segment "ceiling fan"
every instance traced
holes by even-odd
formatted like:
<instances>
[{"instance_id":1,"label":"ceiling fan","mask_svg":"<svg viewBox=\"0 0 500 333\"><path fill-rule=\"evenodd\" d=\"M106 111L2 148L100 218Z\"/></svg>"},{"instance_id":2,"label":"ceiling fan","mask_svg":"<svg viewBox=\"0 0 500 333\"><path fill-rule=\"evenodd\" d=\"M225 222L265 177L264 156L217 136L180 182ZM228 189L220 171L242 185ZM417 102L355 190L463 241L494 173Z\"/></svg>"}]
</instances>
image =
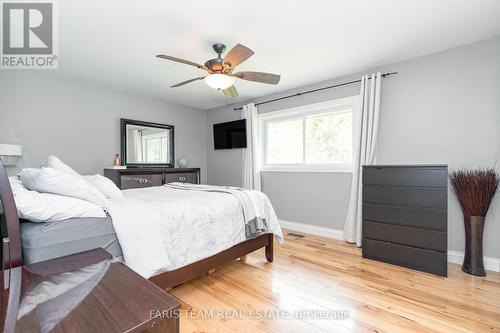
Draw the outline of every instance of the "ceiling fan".
<instances>
[{"instance_id":1,"label":"ceiling fan","mask_svg":"<svg viewBox=\"0 0 500 333\"><path fill-rule=\"evenodd\" d=\"M191 79L171 86L171 88L176 88L195 81L203 80L211 87L218 90L222 90L224 94L227 98L231 98L235 97L239 94L234 86L234 77L245 80L276 85L280 80L280 75L260 72L248 71L237 72L233 73L236 66L237 66L252 56L254 52L242 44L236 44L222 59L221 55L227 47L222 43L217 43L212 46L218 57L207 61L203 65L190 61L166 55L157 55L158 58L174 61L193 66L206 71L208 75Z\"/></svg>"}]
</instances>

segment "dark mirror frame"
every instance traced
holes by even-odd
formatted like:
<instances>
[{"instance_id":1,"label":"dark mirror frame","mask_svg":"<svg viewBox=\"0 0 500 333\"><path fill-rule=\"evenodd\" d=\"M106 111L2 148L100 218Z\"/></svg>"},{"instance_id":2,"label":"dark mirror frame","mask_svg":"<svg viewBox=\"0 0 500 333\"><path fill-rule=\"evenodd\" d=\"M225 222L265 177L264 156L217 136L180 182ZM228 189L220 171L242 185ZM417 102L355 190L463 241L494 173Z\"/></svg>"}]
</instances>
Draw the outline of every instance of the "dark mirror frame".
<instances>
[{"instance_id":1,"label":"dark mirror frame","mask_svg":"<svg viewBox=\"0 0 500 333\"><path fill-rule=\"evenodd\" d=\"M173 168L175 164L174 141L174 126L170 125L157 123L141 121L129 119L121 118L121 164L128 167L164 167ZM126 129L127 125L146 126L146 127L159 128L163 129L170 130L170 159L171 163L127 163L127 134Z\"/></svg>"}]
</instances>

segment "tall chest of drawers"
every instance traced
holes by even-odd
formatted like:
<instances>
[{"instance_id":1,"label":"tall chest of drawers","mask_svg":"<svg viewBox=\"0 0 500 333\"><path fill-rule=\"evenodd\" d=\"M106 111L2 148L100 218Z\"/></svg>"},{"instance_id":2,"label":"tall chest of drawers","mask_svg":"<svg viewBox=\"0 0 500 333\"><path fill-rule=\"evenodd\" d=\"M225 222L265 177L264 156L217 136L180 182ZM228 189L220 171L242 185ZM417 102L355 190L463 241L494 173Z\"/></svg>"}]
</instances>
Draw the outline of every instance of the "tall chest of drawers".
<instances>
[{"instance_id":1,"label":"tall chest of drawers","mask_svg":"<svg viewBox=\"0 0 500 333\"><path fill-rule=\"evenodd\" d=\"M448 169L446 165L380 165L378 166L363 166L363 194L362 215L363 219L362 232L363 236L362 245L363 257L403 266L447 277L447 199Z\"/></svg>"},{"instance_id":2,"label":"tall chest of drawers","mask_svg":"<svg viewBox=\"0 0 500 333\"><path fill-rule=\"evenodd\" d=\"M178 182L200 184L200 168L128 168L126 169L104 169L104 175L110 179L122 190L133 188L139 188L155 186L160 186L167 183Z\"/></svg>"}]
</instances>

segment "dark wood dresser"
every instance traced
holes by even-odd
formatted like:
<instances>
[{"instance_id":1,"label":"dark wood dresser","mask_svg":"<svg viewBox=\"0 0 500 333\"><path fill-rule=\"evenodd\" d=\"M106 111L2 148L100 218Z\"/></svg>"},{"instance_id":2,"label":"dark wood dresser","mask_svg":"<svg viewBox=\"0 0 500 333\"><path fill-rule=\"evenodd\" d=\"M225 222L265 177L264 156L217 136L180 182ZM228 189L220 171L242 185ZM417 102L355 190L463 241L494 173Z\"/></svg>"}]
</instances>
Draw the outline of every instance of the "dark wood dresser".
<instances>
[{"instance_id":1,"label":"dark wood dresser","mask_svg":"<svg viewBox=\"0 0 500 333\"><path fill-rule=\"evenodd\" d=\"M104 176L110 179L122 190L133 188L139 188L155 186L160 186L167 183L178 182L200 184L200 168L164 168L156 167L154 168L138 168L116 169L104 169Z\"/></svg>"},{"instance_id":2,"label":"dark wood dresser","mask_svg":"<svg viewBox=\"0 0 500 333\"><path fill-rule=\"evenodd\" d=\"M447 199L448 169L446 165L379 165L377 166L363 166L363 204L362 209L363 223L362 227L363 239L362 243L363 257L390 263L440 275L447 276Z\"/></svg>"}]
</instances>

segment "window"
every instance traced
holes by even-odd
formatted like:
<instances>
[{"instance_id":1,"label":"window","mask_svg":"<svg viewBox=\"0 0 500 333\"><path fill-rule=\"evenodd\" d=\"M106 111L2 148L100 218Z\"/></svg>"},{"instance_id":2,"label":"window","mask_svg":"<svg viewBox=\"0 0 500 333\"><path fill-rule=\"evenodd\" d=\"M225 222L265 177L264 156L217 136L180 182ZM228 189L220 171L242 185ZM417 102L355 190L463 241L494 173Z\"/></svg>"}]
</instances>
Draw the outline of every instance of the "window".
<instances>
[{"instance_id":1,"label":"window","mask_svg":"<svg viewBox=\"0 0 500 333\"><path fill-rule=\"evenodd\" d=\"M352 171L353 149L353 117L359 96L339 99L260 115L260 136L262 156L262 171L305 171L348 172Z\"/></svg>"},{"instance_id":2,"label":"window","mask_svg":"<svg viewBox=\"0 0 500 333\"><path fill-rule=\"evenodd\" d=\"M169 147L167 138L168 134L163 132L159 133L149 134L142 134L142 140L143 150L145 153L145 162L154 162L159 163L163 161L168 161L169 157Z\"/></svg>"}]
</instances>

